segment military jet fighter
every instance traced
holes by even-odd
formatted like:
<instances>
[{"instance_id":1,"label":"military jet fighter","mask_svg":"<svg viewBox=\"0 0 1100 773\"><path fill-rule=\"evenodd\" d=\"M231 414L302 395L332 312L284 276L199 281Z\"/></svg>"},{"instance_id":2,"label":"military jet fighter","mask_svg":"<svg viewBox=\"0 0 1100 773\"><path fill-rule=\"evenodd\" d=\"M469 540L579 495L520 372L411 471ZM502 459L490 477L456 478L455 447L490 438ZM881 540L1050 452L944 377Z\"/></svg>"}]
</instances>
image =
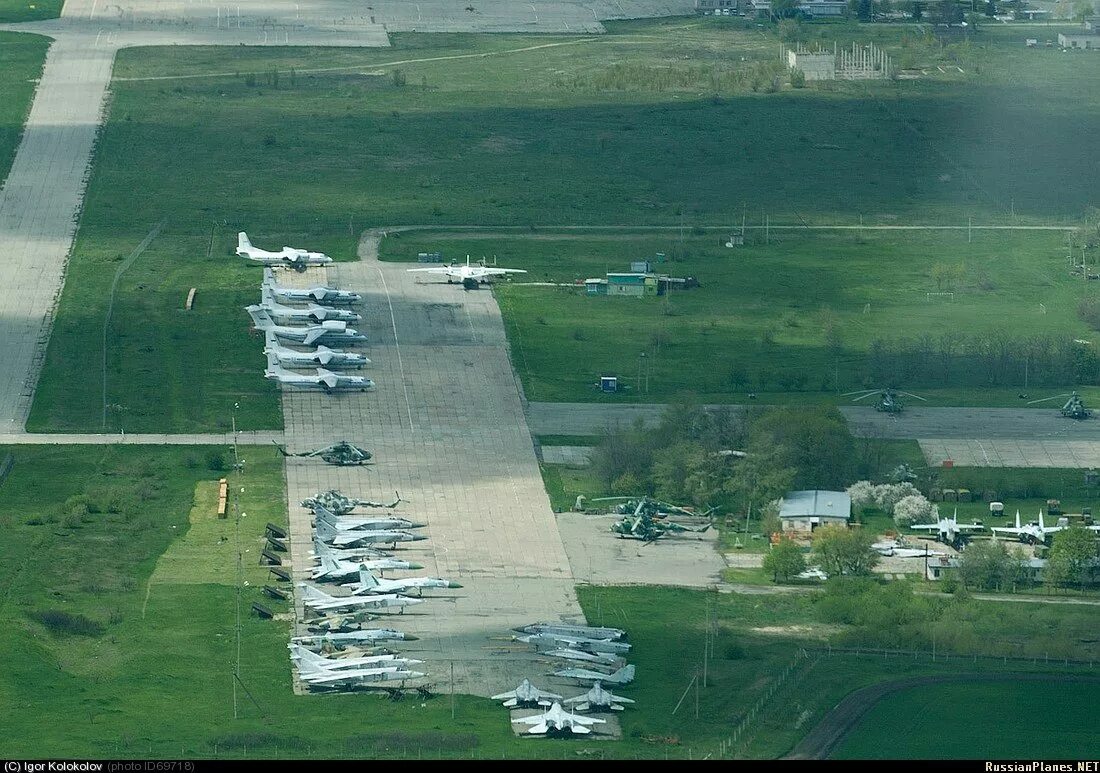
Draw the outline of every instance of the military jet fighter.
<instances>
[{"instance_id":1,"label":"military jet fighter","mask_svg":"<svg viewBox=\"0 0 1100 773\"><path fill-rule=\"evenodd\" d=\"M314 549L313 554L315 559L319 562L322 556L327 555L338 560L356 562L365 559L377 559L388 558L389 554L387 551L369 547L364 547L341 549L325 544L315 533L313 539Z\"/></svg>"},{"instance_id":2,"label":"military jet fighter","mask_svg":"<svg viewBox=\"0 0 1100 773\"><path fill-rule=\"evenodd\" d=\"M395 508L403 501L398 492L395 491L395 500L390 504L346 497L337 490L328 490L308 499L304 500L300 503L304 508L311 509L318 504L338 516L342 516L352 512L355 507L382 508L391 509Z\"/></svg>"},{"instance_id":3,"label":"military jet fighter","mask_svg":"<svg viewBox=\"0 0 1100 773\"><path fill-rule=\"evenodd\" d=\"M446 276L448 284L459 280L465 289L474 289L480 284L488 283L490 277L517 273L526 273L526 270L498 268L479 265L471 265L469 255L467 257L465 265L460 264L456 265L448 264L438 267L406 269L410 272L419 272Z\"/></svg>"},{"instance_id":4,"label":"military jet fighter","mask_svg":"<svg viewBox=\"0 0 1100 773\"><path fill-rule=\"evenodd\" d=\"M311 508L317 520L324 520L338 530L374 530L395 529L404 530L424 528L426 524L411 521L404 518L379 516L356 518L344 516L338 516L321 505L317 504Z\"/></svg>"},{"instance_id":5,"label":"military jet fighter","mask_svg":"<svg viewBox=\"0 0 1100 773\"><path fill-rule=\"evenodd\" d=\"M261 289L261 301L259 305L277 322L319 322L333 320L348 322L356 322L362 319L361 315L344 308L332 308L315 304L310 304L303 308L280 305L267 287Z\"/></svg>"},{"instance_id":6,"label":"military jet fighter","mask_svg":"<svg viewBox=\"0 0 1100 773\"><path fill-rule=\"evenodd\" d=\"M325 632L308 635L292 637L291 642L305 644L312 641L318 645L322 643L372 645L384 641L397 640L414 641L419 638L394 629L366 629L364 630Z\"/></svg>"},{"instance_id":7,"label":"military jet fighter","mask_svg":"<svg viewBox=\"0 0 1100 773\"><path fill-rule=\"evenodd\" d=\"M366 392L375 387L373 380L363 377L334 372L323 368L316 368L316 374L303 374L287 370L280 365L272 353L268 353L268 366L264 374L265 378L275 381L281 385L296 389L319 390L330 394L338 392Z\"/></svg>"},{"instance_id":8,"label":"military jet fighter","mask_svg":"<svg viewBox=\"0 0 1100 773\"><path fill-rule=\"evenodd\" d=\"M321 541L335 547L352 547L389 544L395 547L397 542L422 541L428 537L405 531L391 530L351 530L337 529L325 521L319 520L316 525L316 532Z\"/></svg>"},{"instance_id":9,"label":"military jet fighter","mask_svg":"<svg viewBox=\"0 0 1100 773\"><path fill-rule=\"evenodd\" d=\"M304 458L319 457L327 463L339 466L361 465L369 462L372 457L371 452L358 447L346 441L341 441L327 447L306 452L294 453L287 452L281 445L275 444L283 456L306 457Z\"/></svg>"},{"instance_id":10,"label":"military jet fighter","mask_svg":"<svg viewBox=\"0 0 1100 773\"><path fill-rule=\"evenodd\" d=\"M911 547L902 541L894 540L884 540L872 544L871 548L880 554L887 557L904 558L942 556L944 553L932 550L926 545L920 548Z\"/></svg>"},{"instance_id":11,"label":"military jet fighter","mask_svg":"<svg viewBox=\"0 0 1100 773\"><path fill-rule=\"evenodd\" d=\"M541 622L526 625L519 628L513 629L520 633L527 634L538 634L574 636L592 639L619 640L626 637L626 632L620 629L607 627L597 627L565 623Z\"/></svg>"},{"instance_id":12,"label":"military jet fighter","mask_svg":"<svg viewBox=\"0 0 1100 773\"><path fill-rule=\"evenodd\" d=\"M421 678L427 675L422 672L411 671L395 666L387 666L358 669L325 669L304 661L299 661L299 677L310 687L352 687L381 682L400 681Z\"/></svg>"},{"instance_id":13,"label":"military jet fighter","mask_svg":"<svg viewBox=\"0 0 1100 773\"><path fill-rule=\"evenodd\" d=\"M1052 535L1068 528L1068 521L1060 520L1057 526L1045 526L1043 511L1039 509L1038 521L1021 525L1019 510L1016 514L1015 527L991 527L991 531L995 534L1006 534L1018 537L1020 541L1032 544L1043 544ZM1092 525L1084 528L1100 532L1100 525Z\"/></svg>"},{"instance_id":14,"label":"military jet fighter","mask_svg":"<svg viewBox=\"0 0 1100 773\"><path fill-rule=\"evenodd\" d=\"M339 581L357 577L363 569L380 572L397 569L406 570L415 570L423 568L421 565L407 561L390 558L371 559L360 561L343 561L328 555L321 555L321 565L312 570L310 579L317 581Z\"/></svg>"},{"instance_id":15,"label":"military jet fighter","mask_svg":"<svg viewBox=\"0 0 1100 773\"><path fill-rule=\"evenodd\" d=\"M313 302L330 305L335 304L349 304L356 303L362 300L362 296L358 293L319 286L306 289L280 287L275 280L274 273L270 267L264 267L264 278L262 286L268 289L276 299L287 302Z\"/></svg>"},{"instance_id":16,"label":"military jet fighter","mask_svg":"<svg viewBox=\"0 0 1100 773\"><path fill-rule=\"evenodd\" d=\"M551 650L543 651L540 654L561 659L593 663L606 666L613 666L621 661L619 656L611 653L603 653L599 652L595 653L568 648L559 648Z\"/></svg>"},{"instance_id":17,"label":"military jet fighter","mask_svg":"<svg viewBox=\"0 0 1100 773\"><path fill-rule=\"evenodd\" d=\"M578 716L563 709L560 703L555 702L548 711L541 714L520 718L511 719L513 723L532 726L526 732L533 735L550 735L587 734L591 733L590 725L605 723L605 720L591 717Z\"/></svg>"},{"instance_id":18,"label":"military jet fighter","mask_svg":"<svg viewBox=\"0 0 1100 773\"><path fill-rule=\"evenodd\" d=\"M296 326L276 325L266 310L258 305L249 305L246 309L253 321L254 327L265 334L269 331L279 338L306 346L318 344L351 345L366 343L367 337L356 330L347 326L346 322L335 320L326 320L316 325Z\"/></svg>"},{"instance_id":19,"label":"military jet fighter","mask_svg":"<svg viewBox=\"0 0 1100 773\"><path fill-rule=\"evenodd\" d=\"M297 271L302 272L310 265L323 265L333 262L330 257L322 253L309 251L285 246L278 252L266 251L253 246L245 232L239 232L236 255L268 266L285 265L293 268Z\"/></svg>"},{"instance_id":20,"label":"military jet fighter","mask_svg":"<svg viewBox=\"0 0 1100 773\"><path fill-rule=\"evenodd\" d=\"M631 644L624 642L607 639L597 639L559 634L529 634L513 637L515 640L534 645L539 650L566 648L588 652L625 653L631 649Z\"/></svg>"},{"instance_id":21,"label":"military jet fighter","mask_svg":"<svg viewBox=\"0 0 1100 773\"><path fill-rule=\"evenodd\" d=\"M304 607L320 612L360 608L382 609L387 608L397 608L403 611L404 607L424 603L424 599L416 599L395 594L364 596L334 597L313 586L303 583L298 586L302 589L302 599Z\"/></svg>"},{"instance_id":22,"label":"military jet fighter","mask_svg":"<svg viewBox=\"0 0 1100 773\"><path fill-rule=\"evenodd\" d=\"M503 700L503 706L509 708L528 708L536 706L542 706L547 707L551 706L551 700L561 700L562 696L536 688L526 677L514 690L492 696L490 700Z\"/></svg>"},{"instance_id":23,"label":"military jet fighter","mask_svg":"<svg viewBox=\"0 0 1100 773\"><path fill-rule=\"evenodd\" d=\"M372 574L370 570L364 569L360 571L359 582L344 585L352 589L353 595L357 596L394 593L401 594L414 589L422 596L423 589L443 588L448 589L457 589L462 587L459 583L440 578L420 577L393 579L381 579Z\"/></svg>"},{"instance_id":24,"label":"military jet fighter","mask_svg":"<svg viewBox=\"0 0 1100 773\"><path fill-rule=\"evenodd\" d=\"M968 538L966 532L973 531L979 531L985 528L981 521L969 524L960 524L957 520L957 507L950 518L939 518L936 524L913 524L910 528L917 531L935 531L937 535L937 540L943 543L958 547Z\"/></svg>"},{"instance_id":25,"label":"military jet fighter","mask_svg":"<svg viewBox=\"0 0 1100 773\"><path fill-rule=\"evenodd\" d=\"M276 362L284 367L303 369L312 369L318 367L333 369L360 369L372 362L363 355L321 346L309 351L294 350L280 345L274 333L269 330L265 333L266 339L264 353L274 358Z\"/></svg>"},{"instance_id":26,"label":"military jet fighter","mask_svg":"<svg viewBox=\"0 0 1100 773\"><path fill-rule=\"evenodd\" d=\"M411 665L420 664L424 661L405 658L395 654L377 655L349 658L329 658L314 652L299 644L291 642L288 646L290 650L292 661L308 663L322 670L336 671L361 668L383 668L392 667L405 668Z\"/></svg>"},{"instance_id":27,"label":"military jet fighter","mask_svg":"<svg viewBox=\"0 0 1100 773\"><path fill-rule=\"evenodd\" d=\"M569 668L557 671L553 675L559 677L576 679L580 681L587 681L618 685L625 685L633 681L635 673L635 665L629 664L610 674L582 668Z\"/></svg>"},{"instance_id":28,"label":"military jet fighter","mask_svg":"<svg viewBox=\"0 0 1100 773\"><path fill-rule=\"evenodd\" d=\"M601 684L598 680L587 693L564 700L565 704L573 704L574 709L581 712L590 711L596 712L619 711L624 711L624 704L634 704L634 700L616 695L603 689Z\"/></svg>"}]
</instances>

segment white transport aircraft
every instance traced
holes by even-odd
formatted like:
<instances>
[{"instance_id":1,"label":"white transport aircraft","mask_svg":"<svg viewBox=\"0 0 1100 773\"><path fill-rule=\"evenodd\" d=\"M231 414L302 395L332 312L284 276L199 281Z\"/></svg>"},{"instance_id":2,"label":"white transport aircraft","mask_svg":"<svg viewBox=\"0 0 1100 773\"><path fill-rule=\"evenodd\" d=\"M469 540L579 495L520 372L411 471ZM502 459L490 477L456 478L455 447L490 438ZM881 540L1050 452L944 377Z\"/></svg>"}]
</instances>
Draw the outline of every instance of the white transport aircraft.
<instances>
[{"instance_id":1,"label":"white transport aircraft","mask_svg":"<svg viewBox=\"0 0 1100 773\"><path fill-rule=\"evenodd\" d=\"M438 267L407 269L411 273L426 273L447 276L447 283L461 282L466 289L475 289L479 284L488 283L491 277L517 273L527 273L526 270L490 267L482 265L471 265L469 256L467 256L465 264L448 264Z\"/></svg>"},{"instance_id":2,"label":"white transport aircraft","mask_svg":"<svg viewBox=\"0 0 1100 773\"><path fill-rule=\"evenodd\" d=\"M315 252L284 246L280 251L274 252L261 249L253 246L245 232L239 232L236 254L241 257L269 266L276 265L288 265L298 271L304 271L308 265L323 265L333 262L331 258L323 253Z\"/></svg>"}]
</instances>

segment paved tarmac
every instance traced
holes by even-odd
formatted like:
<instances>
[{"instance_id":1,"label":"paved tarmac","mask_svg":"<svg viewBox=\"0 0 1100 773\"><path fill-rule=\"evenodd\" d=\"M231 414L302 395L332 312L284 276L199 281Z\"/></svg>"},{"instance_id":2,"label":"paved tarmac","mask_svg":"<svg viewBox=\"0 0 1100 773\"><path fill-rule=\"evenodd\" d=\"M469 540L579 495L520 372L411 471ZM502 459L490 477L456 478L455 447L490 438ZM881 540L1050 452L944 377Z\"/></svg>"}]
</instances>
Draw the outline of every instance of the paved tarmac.
<instances>
[{"instance_id":1,"label":"paved tarmac","mask_svg":"<svg viewBox=\"0 0 1100 773\"><path fill-rule=\"evenodd\" d=\"M426 524L427 539L397 552L426 567L419 573L460 581L463 589L429 592L430 601L385 621L421 638L400 648L423 660L436 690L450 690L453 663L455 691L486 695L511 689L522 677L544 674L551 666L534 658L524 646L501 643L511 627L546 619L584 620L573 590L575 581L543 484L522 408L519 386L510 364L500 312L490 290L465 291L460 286L405 272L406 266L377 262L377 239L367 234L360 247L362 261L328 267L328 281L364 294L363 322L357 326L371 338L364 351L373 363L365 372L378 386L366 394L284 393L285 436L291 451L301 451L346 439L373 451L373 465L340 469L313 459L287 459L287 478L293 564L299 576L310 567L311 531L301 500L323 489L336 488L349 495L380 500L398 490L405 501L397 511Z\"/></svg>"},{"instance_id":2,"label":"paved tarmac","mask_svg":"<svg viewBox=\"0 0 1100 773\"><path fill-rule=\"evenodd\" d=\"M141 433L137 434L71 433L37 434L33 433L0 433L0 445L220 445L234 445L233 433L187 434L159 434ZM272 442L283 444L284 437L282 431L242 431L237 433L236 440L237 445L262 445L269 447Z\"/></svg>"}]
</instances>

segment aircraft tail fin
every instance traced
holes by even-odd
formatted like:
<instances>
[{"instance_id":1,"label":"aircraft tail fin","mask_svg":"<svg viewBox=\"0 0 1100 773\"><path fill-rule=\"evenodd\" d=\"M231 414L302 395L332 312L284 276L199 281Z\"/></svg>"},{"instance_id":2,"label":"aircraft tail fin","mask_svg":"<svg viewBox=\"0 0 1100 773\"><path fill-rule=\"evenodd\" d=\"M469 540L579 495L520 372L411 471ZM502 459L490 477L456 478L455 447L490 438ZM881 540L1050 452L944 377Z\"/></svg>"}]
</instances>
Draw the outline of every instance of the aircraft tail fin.
<instances>
[{"instance_id":1,"label":"aircraft tail fin","mask_svg":"<svg viewBox=\"0 0 1100 773\"><path fill-rule=\"evenodd\" d=\"M1020 515L1019 510L1017 510L1015 520L1015 525L1016 529L1022 528L1021 527Z\"/></svg>"},{"instance_id":2,"label":"aircraft tail fin","mask_svg":"<svg viewBox=\"0 0 1100 773\"><path fill-rule=\"evenodd\" d=\"M1044 517L1042 508L1040 507L1038 517L1039 523L1039 527L1040 531L1045 530Z\"/></svg>"},{"instance_id":3,"label":"aircraft tail fin","mask_svg":"<svg viewBox=\"0 0 1100 773\"><path fill-rule=\"evenodd\" d=\"M368 570L362 567L359 574L361 589L370 589L377 588L379 585L378 579Z\"/></svg>"},{"instance_id":4,"label":"aircraft tail fin","mask_svg":"<svg viewBox=\"0 0 1100 773\"><path fill-rule=\"evenodd\" d=\"M635 674L635 666L632 664L628 664L614 673L613 676L624 684L633 681Z\"/></svg>"},{"instance_id":5,"label":"aircraft tail fin","mask_svg":"<svg viewBox=\"0 0 1100 773\"><path fill-rule=\"evenodd\" d=\"M245 307L253 321L254 326L257 330L266 331L274 328L274 323L266 309L256 305Z\"/></svg>"},{"instance_id":6,"label":"aircraft tail fin","mask_svg":"<svg viewBox=\"0 0 1100 773\"><path fill-rule=\"evenodd\" d=\"M242 231L238 233L238 252L250 250L252 249L252 245L246 233Z\"/></svg>"}]
</instances>

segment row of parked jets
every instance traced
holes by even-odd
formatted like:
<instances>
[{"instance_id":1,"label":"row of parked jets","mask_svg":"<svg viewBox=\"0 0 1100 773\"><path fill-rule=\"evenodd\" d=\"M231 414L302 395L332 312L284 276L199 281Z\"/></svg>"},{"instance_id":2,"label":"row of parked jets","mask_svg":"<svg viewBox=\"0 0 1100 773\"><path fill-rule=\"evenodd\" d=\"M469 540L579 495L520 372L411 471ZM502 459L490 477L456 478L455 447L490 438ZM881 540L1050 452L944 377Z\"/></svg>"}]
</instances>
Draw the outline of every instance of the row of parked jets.
<instances>
[{"instance_id":1,"label":"row of parked jets","mask_svg":"<svg viewBox=\"0 0 1100 773\"><path fill-rule=\"evenodd\" d=\"M957 508L951 517L938 519L936 523L912 525L911 530L935 532L937 540L946 544L957 546L972 532L981 531L987 528L996 536L1001 535L1016 537L1022 542L1033 544L1042 544L1055 534L1070 528L1068 519L1060 518L1056 525L1046 525L1043 511L1039 509L1037 521L1022 524L1019 511L1015 512L1015 526L987 527L980 521L972 523L958 523ZM1100 524L1093 524L1082 527L1088 530L1100 533Z\"/></svg>"},{"instance_id":2,"label":"row of parked jets","mask_svg":"<svg viewBox=\"0 0 1100 773\"><path fill-rule=\"evenodd\" d=\"M426 525L392 514L354 516L348 515L359 502L343 497L336 492L325 492L333 496L326 501L344 504L339 515L319 501L325 494L302 503L312 511L314 519L314 557L318 565L311 571L310 582L299 583L302 602L308 615L322 618L308 624L308 635L294 637L290 643L291 657L297 666L302 682L311 688L346 688L378 686L397 681L403 687L406 681L424 678L426 673L412 669L423 662L391 653L330 658L312 650L325 646L370 648L386 640L411 640L416 638L390 628L364 629L361 622L383 613L402 613L407 607L425 603L424 590L461 588L461 584L441 578L421 576L385 577L389 571L414 571L422 568L419 564L392 556L385 548L395 548L397 544L428 539L417 531ZM348 592L341 594L324 590L315 583L330 583ZM351 616L332 619L331 614Z\"/></svg>"}]
</instances>

